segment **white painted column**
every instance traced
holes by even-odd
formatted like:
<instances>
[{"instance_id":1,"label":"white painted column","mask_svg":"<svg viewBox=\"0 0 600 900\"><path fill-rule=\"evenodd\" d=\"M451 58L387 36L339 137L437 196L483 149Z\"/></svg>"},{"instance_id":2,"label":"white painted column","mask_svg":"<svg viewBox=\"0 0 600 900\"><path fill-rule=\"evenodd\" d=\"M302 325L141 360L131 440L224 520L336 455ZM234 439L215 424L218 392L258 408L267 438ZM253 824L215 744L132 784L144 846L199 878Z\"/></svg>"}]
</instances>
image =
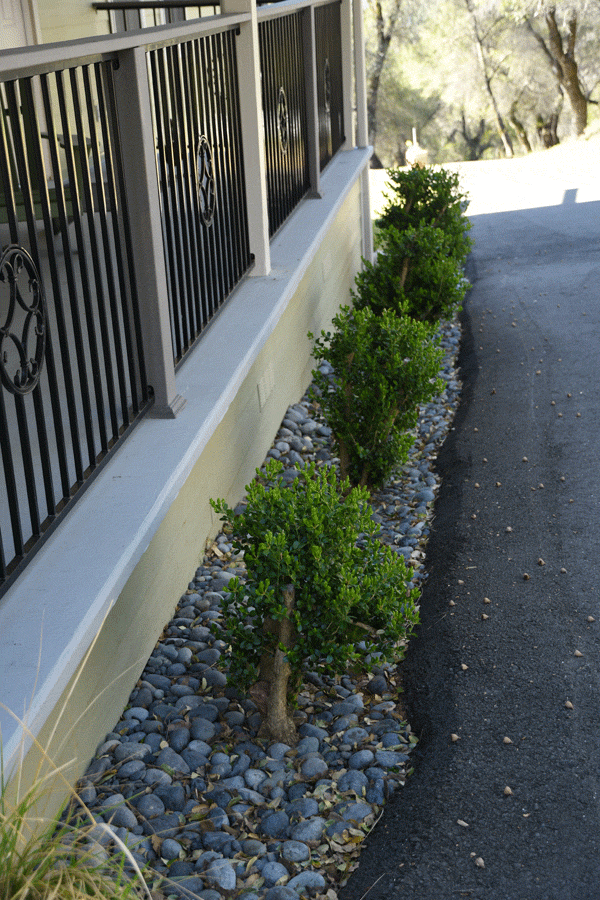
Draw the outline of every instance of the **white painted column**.
<instances>
[{"instance_id":1,"label":"white painted column","mask_svg":"<svg viewBox=\"0 0 600 900\"><path fill-rule=\"evenodd\" d=\"M368 147L368 129L365 48L363 9L362 0L352 0L353 14L354 66L356 93L356 115L357 127L356 142L358 147L363 148ZM369 261L373 260L374 254L370 195L369 166L361 174L361 200L363 257Z\"/></svg>"},{"instance_id":2,"label":"white painted column","mask_svg":"<svg viewBox=\"0 0 600 900\"><path fill-rule=\"evenodd\" d=\"M345 139L341 149L345 150L352 149L355 145L355 121L353 105L354 80L353 73L355 62L353 55L353 38L352 17L353 11L352 0L341 0L340 18L341 36L343 108Z\"/></svg>"},{"instance_id":3,"label":"white painted column","mask_svg":"<svg viewBox=\"0 0 600 900\"><path fill-rule=\"evenodd\" d=\"M306 99L308 163L310 187L308 197L312 199L322 198L320 183L319 119L317 93L316 50L314 6L303 10L303 41Z\"/></svg>"},{"instance_id":4,"label":"white painted column","mask_svg":"<svg viewBox=\"0 0 600 900\"><path fill-rule=\"evenodd\" d=\"M119 66L114 73L128 210L131 224L131 235L148 381L154 392L154 403L148 415L166 418L174 418L186 404L176 390L174 364L168 301L168 292L160 214L160 202L157 179L146 56L143 48L137 47L119 53Z\"/></svg>"},{"instance_id":5,"label":"white painted column","mask_svg":"<svg viewBox=\"0 0 600 900\"><path fill-rule=\"evenodd\" d=\"M254 257L254 266L249 274L256 276L267 275L271 270L264 137L264 125L262 107L258 29L255 0L221 0L221 10L223 14L250 13L251 20L240 25L240 33L237 39L237 52L243 153L246 178L246 191L249 225L250 250Z\"/></svg>"}]
</instances>

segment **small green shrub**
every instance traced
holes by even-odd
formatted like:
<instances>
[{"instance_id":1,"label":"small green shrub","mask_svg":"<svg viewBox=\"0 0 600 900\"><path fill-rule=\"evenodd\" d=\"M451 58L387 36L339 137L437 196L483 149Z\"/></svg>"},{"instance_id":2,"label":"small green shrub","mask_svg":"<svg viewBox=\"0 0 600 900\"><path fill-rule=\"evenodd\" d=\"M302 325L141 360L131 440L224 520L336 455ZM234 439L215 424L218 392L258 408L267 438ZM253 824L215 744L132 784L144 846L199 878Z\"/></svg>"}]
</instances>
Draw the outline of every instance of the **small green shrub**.
<instances>
[{"instance_id":1,"label":"small green shrub","mask_svg":"<svg viewBox=\"0 0 600 900\"><path fill-rule=\"evenodd\" d=\"M295 731L289 707L295 698L307 665L343 672L347 664L373 650L389 655L400 640L406 640L417 621L416 589L410 590L404 559L372 537L373 527L367 492L339 482L334 470L317 471L311 464L288 486L281 476L282 464L272 460L260 476L247 487L247 506L237 517L224 500L210 502L235 537L235 548L243 550L248 579L245 584L233 579L224 602L223 630L231 644L230 681L248 689L263 715L263 733L276 740L295 741Z\"/></svg>"},{"instance_id":2,"label":"small green shrub","mask_svg":"<svg viewBox=\"0 0 600 900\"><path fill-rule=\"evenodd\" d=\"M447 251L460 265L464 264L472 243L468 235L471 225L465 213L468 198L461 192L457 173L439 169L414 167L410 169L389 169L389 193L385 195L388 202L377 224L385 232L391 225L400 232L426 224L437 228L444 232L447 244Z\"/></svg>"},{"instance_id":3,"label":"small green shrub","mask_svg":"<svg viewBox=\"0 0 600 900\"><path fill-rule=\"evenodd\" d=\"M463 277L462 268L450 251L450 240L445 231L421 221L416 228L411 226L405 231L400 232L392 225L380 234L380 250L375 264L366 263L364 268L355 278L356 289L352 294L356 308L370 308L379 315L388 308L398 315L407 315L416 319L434 324L443 318L449 318L463 302L467 283Z\"/></svg>"},{"instance_id":4,"label":"small green shrub","mask_svg":"<svg viewBox=\"0 0 600 900\"><path fill-rule=\"evenodd\" d=\"M324 414L334 434L340 459L341 472L355 485L377 486L382 484L396 465L406 461L413 438L409 432L416 424L419 405L427 402L444 388L438 376L442 353L435 342L431 326L405 316L399 317L389 310L383 310L379 317L369 308L351 310L346 307L333 319L334 333L324 332L315 340L313 355L317 361L326 360L334 370L333 380L318 370L313 371L313 379Z\"/></svg>"}]
</instances>

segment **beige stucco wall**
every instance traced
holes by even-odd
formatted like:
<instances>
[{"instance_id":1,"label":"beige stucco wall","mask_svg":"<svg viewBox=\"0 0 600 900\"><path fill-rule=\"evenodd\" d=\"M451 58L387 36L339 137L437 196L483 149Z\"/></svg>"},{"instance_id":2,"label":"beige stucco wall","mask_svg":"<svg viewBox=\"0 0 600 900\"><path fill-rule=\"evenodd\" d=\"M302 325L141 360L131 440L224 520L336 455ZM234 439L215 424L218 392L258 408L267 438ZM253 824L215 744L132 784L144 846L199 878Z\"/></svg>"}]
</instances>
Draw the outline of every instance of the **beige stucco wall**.
<instances>
[{"instance_id":1,"label":"beige stucco wall","mask_svg":"<svg viewBox=\"0 0 600 900\"><path fill-rule=\"evenodd\" d=\"M224 497L234 505L264 458L289 404L299 401L311 379L311 345L306 332L328 327L339 306L348 302L355 273L361 265L360 198L358 184L353 187L276 328L264 346L226 414L201 455L159 529L108 616L96 642L43 729L38 742L47 747L60 710L64 709L49 755L60 765L73 760L66 771L71 782L81 775L105 734L113 728L158 638L202 558L206 539L216 534L220 525L209 504L209 498ZM258 384L265 376L267 383L272 375L273 390L260 408ZM55 809L65 798L65 785L58 782L50 809ZM26 761L26 783L39 759L32 750Z\"/></svg>"},{"instance_id":2,"label":"beige stucco wall","mask_svg":"<svg viewBox=\"0 0 600 900\"><path fill-rule=\"evenodd\" d=\"M102 10L96 11L91 4L91 0L72 0L68 2L52 0L38 0L37 9L41 38L40 43L48 43L88 37L110 33L109 16L108 11Z\"/></svg>"}]
</instances>

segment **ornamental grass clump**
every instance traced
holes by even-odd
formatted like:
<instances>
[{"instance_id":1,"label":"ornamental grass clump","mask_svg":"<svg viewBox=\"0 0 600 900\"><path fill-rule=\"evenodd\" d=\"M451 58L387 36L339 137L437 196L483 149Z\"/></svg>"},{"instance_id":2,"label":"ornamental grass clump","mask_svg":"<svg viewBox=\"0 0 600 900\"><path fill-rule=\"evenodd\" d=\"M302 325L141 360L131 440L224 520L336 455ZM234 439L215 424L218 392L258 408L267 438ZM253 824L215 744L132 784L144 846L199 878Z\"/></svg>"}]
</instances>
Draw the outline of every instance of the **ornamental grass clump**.
<instances>
[{"instance_id":1,"label":"ornamental grass clump","mask_svg":"<svg viewBox=\"0 0 600 900\"><path fill-rule=\"evenodd\" d=\"M409 586L410 576L402 557L373 537L374 525L365 489L352 489L347 481L339 482L335 470L308 465L290 484L282 478L283 464L273 460L247 488L247 505L239 516L222 500L210 502L234 536L234 548L244 551L247 581L231 580L224 602L221 636L231 643L229 677L232 683L248 690L262 715L261 735L293 745L297 739L292 709L307 667L342 674L349 663L365 658L373 650L385 658L399 652L399 643L407 640L417 622L417 590Z\"/></svg>"},{"instance_id":2,"label":"ornamental grass clump","mask_svg":"<svg viewBox=\"0 0 600 900\"><path fill-rule=\"evenodd\" d=\"M336 331L323 333L315 340L313 354L315 360L328 362L334 373L332 377L317 369L312 372L319 403L334 435L342 477L348 477L354 486L380 487L396 466L405 462L414 439L411 432L417 422L420 405L428 402L443 390L443 382L438 376L442 356L431 326L406 316L399 317L388 309L377 315L369 308L351 310L345 306L333 320Z\"/></svg>"},{"instance_id":3,"label":"ornamental grass clump","mask_svg":"<svg viewBox=\"0 0 600 900\"><path fill-rule=\"evenodd\" d=\"M452 316L464 300L467 285L461 266L452 253L452 240L445 231L425 222L419 222L417 226L401 231L394 226L387 227L379 236L380 249L375 263L366 263L363 270L355 278L356 289L352 293L355 307L371 309L378 314L390 309L400 316L406 316L433 324Z\"/></svg>"},{"instance_id":4,"label":"ornamental grass clump","mask_svg":"<svg viewBox=\"0 0 600 900\"><path fill-rule=\"evenodd\" d=\"M0 744L0 900L82 900L89 897L98 900L153 900L148 887L132 853L104 822L96 822L92 814L68 783L61 768L53 765L48 755L30 734L49 771L44 777L39 769L31 788L21 790L22 773L18 770L9 784L5 776L2 749ZM80 813L62 819L58 816L47 818L43 812L57 779L69 793L73 805ZM110 856L103 846L111 841L117 846Z\"/></svg>"},{"instance_id":5,"label":"ornamental grass clump","mask_svg":"<svg viewBox=\"0 0 600 900\"><path fill-rule=\"evenodd\" d=\"M401 233L422 224L437 228L445 234L447 252L462 267L473 243L467 234L472 225L465 214L468 201L466 195L460 191L458 174L444 169L422 168L413 167L409 169L390 169L388 173L389 181L387 185L389 192L385 196L387 203L377 223L384 233L391 226Z\"/></svg>"}]
</instances>

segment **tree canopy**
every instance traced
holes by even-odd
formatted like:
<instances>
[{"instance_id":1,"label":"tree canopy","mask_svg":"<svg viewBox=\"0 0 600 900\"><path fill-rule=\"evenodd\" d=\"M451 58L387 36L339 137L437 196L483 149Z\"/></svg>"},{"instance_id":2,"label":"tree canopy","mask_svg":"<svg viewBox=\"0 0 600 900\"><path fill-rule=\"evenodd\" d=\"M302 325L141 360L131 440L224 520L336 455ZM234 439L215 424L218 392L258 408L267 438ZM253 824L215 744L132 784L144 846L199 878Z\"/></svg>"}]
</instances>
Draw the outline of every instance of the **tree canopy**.
<instances>
[{"instance_id":1,"label":"tree canopy","mask_svg":"<svg viewBox=\"0 0 600 900\"><path fill-rule=\"evenodd\" d=\"M365 12L369 101L369 130L377 161L386 166L404 164L405 147L414 127L433 162L511 155L549 146L569 136L580 134L597 115L600 96L600 59L597 52L597 38L600 28L600 1L576 0L570 3L541 0L431 0L427 5L409 0L366 0Z\"/></svg>"}]
</instances>

